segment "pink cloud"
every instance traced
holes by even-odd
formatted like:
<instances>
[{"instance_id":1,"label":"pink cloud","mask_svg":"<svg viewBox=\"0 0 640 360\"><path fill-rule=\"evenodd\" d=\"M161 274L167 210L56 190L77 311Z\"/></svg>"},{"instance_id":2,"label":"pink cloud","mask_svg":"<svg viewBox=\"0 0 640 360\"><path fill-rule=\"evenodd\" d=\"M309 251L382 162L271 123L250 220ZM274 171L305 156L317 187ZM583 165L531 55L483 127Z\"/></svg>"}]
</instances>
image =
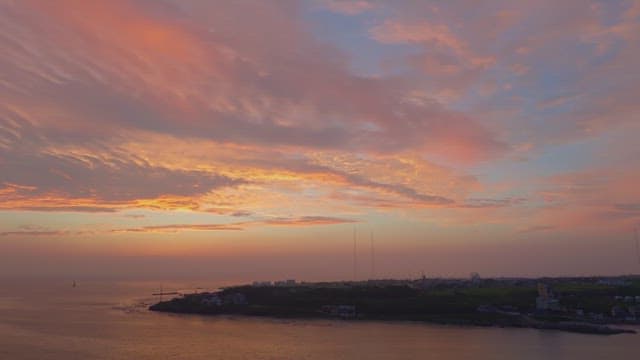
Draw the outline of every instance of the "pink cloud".
<instances>
[{"instance_id":1,"label":"pink cloud","mask_svg":"<svg viewBox=\"0 0 640 360\"><path fill-rule=\"evenodd\" d=\"M272 5L257 5L261 11L246 12L246 5L229 3L214 11L205 4L189 3L184 8L150 9L123 1L68 4L76 9L68 16L59 12L60 6L50 8L48 3L35 2L30 13L19 7L9 9L25 17L17 25L29 31L41 32L42 50L30 55L23 49L15 49L16 55L8 58L10 72L18 78L27 76L40 83L39 90L29 89L31 100L10 96L12 107L17 107L42 127L53 126L55 121L43 119L44 104L56 110L55 132L62 136L84 137L106 133L116 134L128 127L187 136L201 137L224 142L298 145L307 147L393 151L451 139L475 148L474 153L484 156L499 148L499 141L468 117L459 117L443 108L426 106L410 107L403 102L402 93L408 86L395 80L363 78L350 73L339 51L318 42L293 20L295 9ZM446 124L453 118L480 131L472 136L458 131L450 131ZM223 20L235 13L248 19L232 25ZM245 34L266 34L263 28L286 36L257 38ZM18 58L25 58L34 55L28 69L19 70ZM170 19L165 14L170 11L179 17ZM44 42L58 44L55 48L46 46ZM441 156L449 156L449 151L441 151ZM24 42L39 42L25 37ZM438 151L437 146L431 146L429 151Z\"/></svg>"}]
</instances>

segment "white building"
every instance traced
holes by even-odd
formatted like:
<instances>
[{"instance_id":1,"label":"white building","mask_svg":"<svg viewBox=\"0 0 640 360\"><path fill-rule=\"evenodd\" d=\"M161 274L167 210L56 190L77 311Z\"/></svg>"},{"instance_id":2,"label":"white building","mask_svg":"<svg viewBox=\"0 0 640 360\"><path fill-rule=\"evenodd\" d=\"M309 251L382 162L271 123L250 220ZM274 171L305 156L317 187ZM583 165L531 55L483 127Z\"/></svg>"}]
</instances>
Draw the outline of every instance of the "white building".
<instances>
[{"instance_id":1,"label":"white building","mask_svg":"<svg viewBox=\"0 0 640 360\"><path fill-rule=\"evenodd\" d=\"M218 294L212 294L212 295L205 297L202 301L202 302L204 305L215 306L221 306L223 303L223 301Z\"/></svg>"},{"instance_id":2,"label":"white building","mask_svg":"<svg viewBox=\"0 0 640 360\"><path fill-rule=\"evenodd\" d=\"M288 279L286 280L277 281L273 284L276 286L280 286L284 287L289 286L295 286L296 284L296 280L292 279Z\"/></svg>"}]
</instances>

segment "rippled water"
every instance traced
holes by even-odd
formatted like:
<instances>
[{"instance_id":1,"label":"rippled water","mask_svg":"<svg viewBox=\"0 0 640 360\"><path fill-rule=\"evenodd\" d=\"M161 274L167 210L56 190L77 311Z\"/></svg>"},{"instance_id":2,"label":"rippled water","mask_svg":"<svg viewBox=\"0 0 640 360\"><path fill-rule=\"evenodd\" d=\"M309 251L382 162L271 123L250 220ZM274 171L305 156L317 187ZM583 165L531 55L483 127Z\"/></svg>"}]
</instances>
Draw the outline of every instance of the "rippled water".
<instances>
[{"instance_id":1,"label":"rippled water","mask_svg":"<svg viewBox=\"0 0 640 360\"><path fill-rule=\"evenodd\" d=\"M633 359L640 355L640 335L597 336L525 329L476 328L403 323L283 320L237 317L212 317L160 314L146 311L146 307L153 299L150 295L159 284L141 283L86 282L73 289L68 282L50 282L27 283L3 282L0 292L0 359L261 359L597 359L610 358ZM168 288L194 288L203 284L164 284Z\"/></svg>"}]
</instances>

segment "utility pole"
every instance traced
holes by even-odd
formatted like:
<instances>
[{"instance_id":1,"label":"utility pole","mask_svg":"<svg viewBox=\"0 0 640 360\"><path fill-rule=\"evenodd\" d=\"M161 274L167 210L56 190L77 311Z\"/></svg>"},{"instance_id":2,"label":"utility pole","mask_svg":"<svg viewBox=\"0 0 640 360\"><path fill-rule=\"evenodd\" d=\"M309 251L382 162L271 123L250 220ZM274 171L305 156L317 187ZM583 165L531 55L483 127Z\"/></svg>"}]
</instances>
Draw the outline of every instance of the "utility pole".
<instances>
[{"instance_id":1,"label":"utility pole","mask_svg":"<svg viewBox=\"0 0 640 360\"><path fill-rule=\"evenodd\" d=\"M375 254L374 243L373 232L371 229L370 237L370 241L371 263L371 274L370 276L373 281L375 278Z\"/></svg>"},{"instance_id":2,"label":"utility pole","mask_svg":"<svg viewBox=\"0 0 640 360\"><path fill-rule=\"evenodd\" d=\"M357 279L357 243L356 238L357 234L356 230L356 226L354 224L353 231L353 281L355 282Z\"/></svg>"},{"instance_id":3,"label":"utility pole","mask_svg":"<svg viewBox=\"0 0 640 360\"><path fill-rule=\"evenodd\" d=\"M640 241L638 233L638 227L635 227L634 232L635 241L636 249L636 253L638 262L640 265Z\"/></svg>"}]
</instances>

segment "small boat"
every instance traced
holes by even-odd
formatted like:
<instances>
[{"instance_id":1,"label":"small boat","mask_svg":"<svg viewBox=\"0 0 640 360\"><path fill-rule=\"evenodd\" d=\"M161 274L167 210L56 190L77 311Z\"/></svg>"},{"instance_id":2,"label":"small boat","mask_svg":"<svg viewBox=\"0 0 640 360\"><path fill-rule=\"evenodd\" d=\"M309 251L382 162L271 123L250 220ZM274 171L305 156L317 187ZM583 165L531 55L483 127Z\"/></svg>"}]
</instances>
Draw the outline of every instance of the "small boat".
<instances>
[{"instance_id":1,"label":"small boat","mask_svg":"<svg viewBox=\"0 0 640 360\"><path fill-rule=\"evenodd\" d=\"M77 287L77 284L75 280L74 279L72 286L73 288Z\"/></svg>"}]
</instances>

